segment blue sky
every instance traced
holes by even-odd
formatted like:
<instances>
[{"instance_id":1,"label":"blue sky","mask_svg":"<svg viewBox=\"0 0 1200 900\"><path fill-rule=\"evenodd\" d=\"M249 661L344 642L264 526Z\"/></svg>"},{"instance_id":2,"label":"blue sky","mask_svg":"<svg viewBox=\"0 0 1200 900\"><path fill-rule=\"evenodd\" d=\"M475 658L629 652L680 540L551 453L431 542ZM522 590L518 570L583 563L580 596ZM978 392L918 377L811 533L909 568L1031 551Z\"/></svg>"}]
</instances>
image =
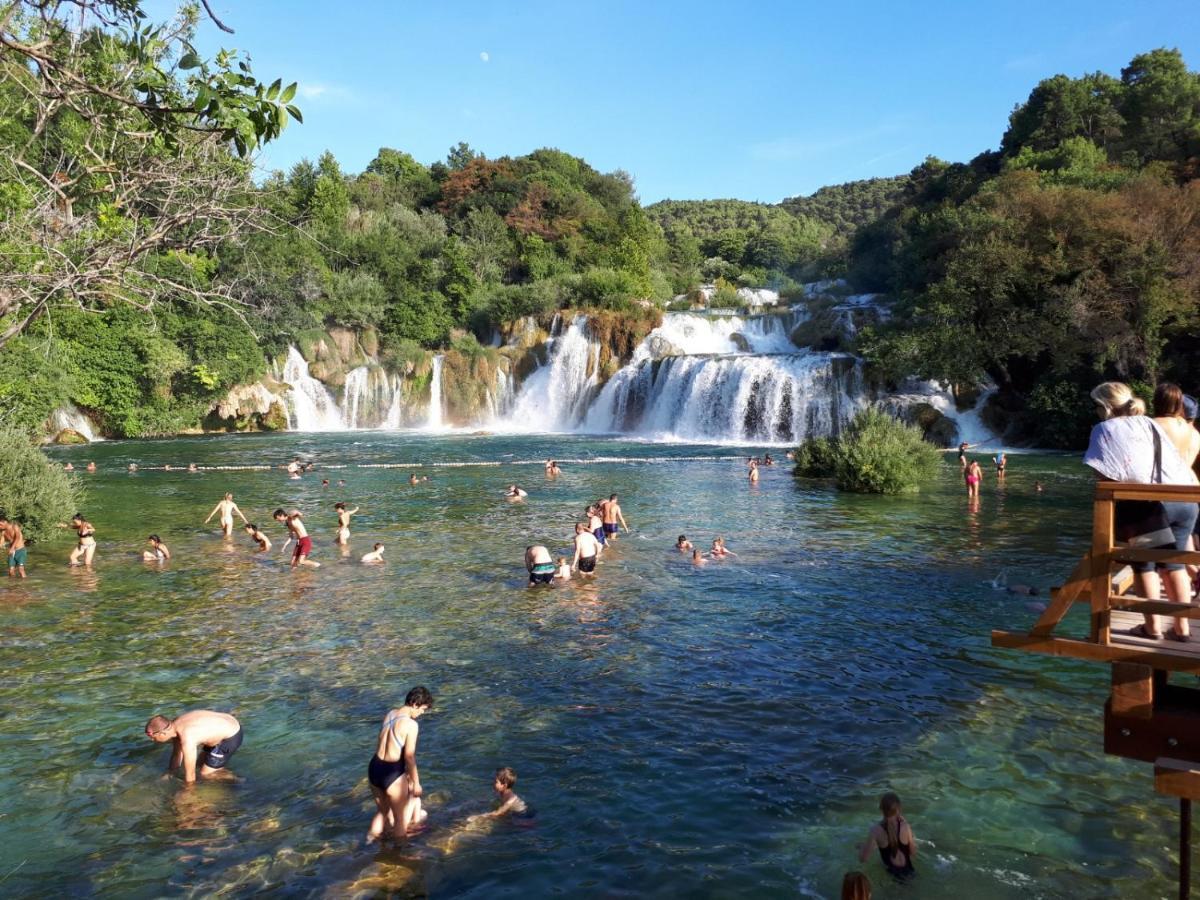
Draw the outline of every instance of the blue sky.
<instances>
[{"instance_id":1,"label":"blue sky","mask_svg":"<svg viewBox=\"0 0 1200 900\"><path fill-rule=\"evenodd\" d=\"M491 158L551 146L583 157L600 170L624 169L633 175L643 201L727 197L773 202L829 184L908 171L927 155L962 161L997 145L1012 107L1044 76L1102 70L1115 74L1138 52L1161 46L1179 47L1191 69L1200 68L1200 15L1194 2L1042 0L1038 2L794 2L790 3L632 2L416 3L409 0L214 0L213 9L237 31L231 37L206 24L200 45L249 49L256 74L299 81L305 125L290 129L260 160L266 168L282 168L330 149L348 172L359 172L383 145L405 150L429 164L461 139Z\"/></svg>"}]
</instances>

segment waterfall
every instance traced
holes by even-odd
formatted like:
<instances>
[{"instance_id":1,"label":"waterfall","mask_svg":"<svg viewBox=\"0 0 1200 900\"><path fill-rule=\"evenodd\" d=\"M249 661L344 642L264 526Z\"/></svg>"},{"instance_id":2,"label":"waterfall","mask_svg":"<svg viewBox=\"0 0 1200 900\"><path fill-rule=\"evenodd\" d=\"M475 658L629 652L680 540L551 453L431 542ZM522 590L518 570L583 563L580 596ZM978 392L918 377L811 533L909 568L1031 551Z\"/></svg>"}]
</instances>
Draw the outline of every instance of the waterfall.
<instances>
[{"instance_id":1,"label":"waterfall","mask_svg":"<svg viewBox=\"0 0 1200 900\"><path fill-rule=\"evenodd\" d=\"M505 424L514 431L570 431L579 425L599 383L598 375L600 346L588 336L586 316L576 316L568 327L550 340L548 363L538 368L526 379ZM556 316L555 326L561 327Z\"/></svg>"},{"instance_id":2,"label":"waterfall","mask_svg":"<svg viewBox=\"0 0 1200 900\"><path fill-rule=\"evenodd\" d=\"M398 403L401 381L390 377L383 368L377 365L356 367L347 374L343 393L344 399L342 417L346 427L352 429L388 427L387 423L392 417L394 407L398 416Z\"/></svg>"},{"instance_id":3,"label":"waterfall","mask_svg":"<svg viewBox=\"0 0 1200 900\"><path fill-rule=\"evenodd\" d=\"M308 431L339 431L346 427L341 411L325 385L310 375L308 363L296 347L289 346L280 379L291 387L286 396L289 408L288 424L289 430Z\"/></svg>"},{"instance_id":4,"label":"waterfall","mask_svg":"<svg viewBox=\"0 0 1200 900\"><path fill-rule=\"evenodd\" d=\"M91 420L77 408L72 404L55 410L51 417L51 438L65 429L70 429L76 432L90 442L101 440L95 433Z\"/></svg>"},{"instance_id":5,"label":"waterfall","mask_svg":"<svg viewBox=\"0 0 1200 900\"><path fill-rule=\"evenodd\" d=\"M621 371L605 386L589 414L583 430L593 432L624 432L650 438L724 442L795 443L808 437L835 434L866 402L859 360L844 354L798 352L774 355L676 356L658 360L644 360Z\"/></svg>"},{"instance_id":6,"label":"waterfall","mask_svg":"<svg viewBox=\"0 0 1200 900\"><path fill-rule=\"evenodd\" d=\"M442 372L443 368L444 356L440 354L434 356L432 360L429 408L425 427L430 430L439 430L443 428Z\"/></svg>"}]
</instances>

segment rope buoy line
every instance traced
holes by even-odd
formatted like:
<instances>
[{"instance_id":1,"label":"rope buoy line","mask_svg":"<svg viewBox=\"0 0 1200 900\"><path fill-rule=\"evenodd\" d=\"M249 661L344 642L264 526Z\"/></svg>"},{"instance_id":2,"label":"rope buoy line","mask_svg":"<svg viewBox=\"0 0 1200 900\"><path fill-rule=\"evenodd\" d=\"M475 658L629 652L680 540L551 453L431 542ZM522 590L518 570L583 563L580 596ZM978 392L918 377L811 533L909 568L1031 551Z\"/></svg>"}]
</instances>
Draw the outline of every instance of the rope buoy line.
<instances>
[{"instance_id":1,"label":"rope buoy line","mask_svg":"<svg viewBox=\"0 0 1200 900\"><path fill-rule=\"evenodd\" d=\"M544 466L545 459L521 459L504 461L492 460L418 462L400 463L322 464L318 470L373 469L469 468L474 467L531 466ZM621 457L613 456L578 458L555 458L556 462L573 465L583 465L613 463L665 463L689 461L718 461L745 460L745 455L727 455L656 457ZM186 466L139 466L135 472L167 471L174 472L205 471L264 471L283 470L279 467L268 464L252 464L248 465L224 465L198 466L192 471Z\"/></svg>"}]
</instances>

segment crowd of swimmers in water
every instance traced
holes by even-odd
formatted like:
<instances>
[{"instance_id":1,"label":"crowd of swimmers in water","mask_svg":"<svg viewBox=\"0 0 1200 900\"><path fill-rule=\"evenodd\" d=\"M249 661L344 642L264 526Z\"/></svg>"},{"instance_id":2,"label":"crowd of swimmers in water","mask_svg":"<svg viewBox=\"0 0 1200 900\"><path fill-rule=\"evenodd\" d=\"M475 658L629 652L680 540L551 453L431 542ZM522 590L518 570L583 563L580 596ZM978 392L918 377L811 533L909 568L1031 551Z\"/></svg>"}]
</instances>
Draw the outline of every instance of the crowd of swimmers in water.
<instances>
[{"instance_id":1,"label":"crowd of swimmers in water","mask_svg":"<svg viewBox=\"0 0 1200 900\"><path fill-rule=\"evenodd\" d=\"M433 696L425 686L410 689L403 705L384 715L366 774L376 808L365 836L368 844L385 837L401 841L424 830L427 820L416 754L420 717L433 707ZM199 779L233 779L227 764L244 742L241 721L227 713L197 708L173 718L155 714L145 725L145 736L154 742L172 744L165 779L180 771L187 785ZM602 553L630 529L616 493L588 505L574 525L573 557L553 556L544 544L528 545L524 560L531 587L569 581L574 575L593 576ZM915 840L895 794L887 792L880 801L881 820L872 826L858 853L862 863L876 850L887 873L903 880L914 874ZM533 811L514 790L518 776L513 768L506 766L496 769L491 786L497 802L492 812L468 817L463 824L467 828L482 820L509 817L522 820L533 817ZM228 491L203 521L206 525L216 517L225 538L233 537L237 517L256 552L265 553L273 548L271 538L245 516ZM313 544L300 510L277 508L271 518L285 527L288 536L284 551L293 544L291 567L320 567L311 557ZM80 513L60 527L75 529L79 540L70 555L70 565L92 566L96 550L96 528ZM0 514L0 547L8 545L10 574L25 577L25 545L19 524ZM681 533L673 546L697 565L738 555L718 535L706 553ZM862 872L850 872L843 878L843 900L870 900L870 880ZM333 505L337 520L335 544L348 546L352 518L360 509L339 501ZM171 551L158 534L150 534L141 558L149 564L170 561ZM747 458L748 481L757 485L761 468L776 465L770 454ZM297 458L282 467L291 479L299 479L314 467ZM503 493L509 502L525 501L529 493L514 482ZM364 563L382 563L385 546L378 542L360 560ZM546 477L556 478L563 472L556 460L546 460ZM408 482L413 485L429 480L412 473ZM131 462L127 471L135 474L139 467ZM95 462L89 462L86 471L96 472ZM961 446L959 458L965 458L966 445ZM193 463L185 471L199 472Z\"/></svg>"}]
</instances>

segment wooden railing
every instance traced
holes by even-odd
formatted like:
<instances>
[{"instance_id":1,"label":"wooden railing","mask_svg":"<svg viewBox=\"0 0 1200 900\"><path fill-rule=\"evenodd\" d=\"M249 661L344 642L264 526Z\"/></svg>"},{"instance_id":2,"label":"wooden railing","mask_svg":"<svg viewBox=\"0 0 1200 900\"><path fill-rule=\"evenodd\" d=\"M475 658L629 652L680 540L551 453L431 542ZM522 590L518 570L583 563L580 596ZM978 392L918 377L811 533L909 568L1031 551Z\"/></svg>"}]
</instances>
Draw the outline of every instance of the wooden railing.
<instances>
[{"instance_id":1,"label":"wooden railing","mask_svg":"<svg viewBox=\"0 0 1200 900\"><path fill-rule=\"evenodd\" d=\"M1127 564L1133 562L1170 562L1200 565L1200 552L1191 551L1136 549L1114 543L1114 515L1116 502L1131 500L1200 503L1200 486L1152 485L1110 482L1098 482L1095 488L1091 547L1061 588L1052 589L1050 604L1027 634L993 630L992 646L1103 661L1129 661L1169 670L1200 672L1200 633L1195 634L1196 643L1164 645L1145 641L1144 646L1118 636L1115 643L1111 625L1113 611L1200 619L1200 605L1148 599L1127 593L1136 582ZM1055 631L1075 602L1090 605L1090 626L1087 638L1057 637Z\"/></svg>"}]
</instances>

